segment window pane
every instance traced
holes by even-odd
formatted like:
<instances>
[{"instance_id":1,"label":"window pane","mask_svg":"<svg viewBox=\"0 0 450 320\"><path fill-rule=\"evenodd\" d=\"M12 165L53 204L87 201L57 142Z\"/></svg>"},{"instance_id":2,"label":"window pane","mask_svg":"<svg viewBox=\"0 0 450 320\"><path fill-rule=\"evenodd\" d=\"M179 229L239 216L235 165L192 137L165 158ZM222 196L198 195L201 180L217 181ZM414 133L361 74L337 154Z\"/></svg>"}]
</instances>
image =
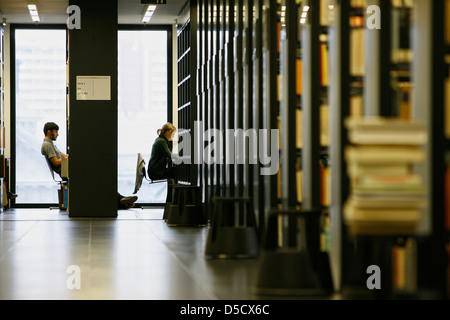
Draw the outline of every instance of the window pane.
<instances>
[{"instance_id":1,"label":"window pane","mask_svg":"<svg viewBox=\"0 0 450 320\"><path fill-rule=\"evenodd\" d=\"M118 152L118 178L119 192L124 195L130 195L134 191L137 160L137 154L141 153L147 165L150 157L152 144L157 136L156 131L167 122L167 81L168 77L167 62L167 31L141 31L119 31L119 39L118 96L119 111L118 130L119 141ZM167 187L166 183L149 184L147 180L143 180L141 188L137 194L139 198L138 203L165 203Z\"/></svg>"},{"instance_id":2,"label":"window pane","mask_svg":"<svg viewBox=\"0 0 450 320\"><path fill-rule=\"evenodd\" d=\"M19 29L15 31L16 71L16 120L15 127L16 139L15 143L16 147L16 192L18 196L16 203L24 204L33 203L58 203L57 191L58 187L52 178L44 158L41 154L41 146L44 138L43 127L46 122L53 121L60 126L58 141L54 142L63 153L66 149L66 30L33 30Z\"/></svg>"}]
</instances>

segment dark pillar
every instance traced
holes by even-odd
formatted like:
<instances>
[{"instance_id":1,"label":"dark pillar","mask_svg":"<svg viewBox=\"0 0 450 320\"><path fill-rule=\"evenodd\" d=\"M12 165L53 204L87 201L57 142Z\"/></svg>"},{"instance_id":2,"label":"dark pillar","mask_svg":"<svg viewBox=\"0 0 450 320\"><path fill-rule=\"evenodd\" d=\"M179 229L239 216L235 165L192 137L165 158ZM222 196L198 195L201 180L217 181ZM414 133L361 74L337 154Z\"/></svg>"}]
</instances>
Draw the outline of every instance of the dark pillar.
<instances>
[{"instance_id":1,"label":"dark pillar","mask_svg":"<svg viewBox=\"0 0 450 320\"><path fill-rule=\"evenodd\" d=\"M69 199L69 217L117 217L117 172L118 168L117 149L118 104L117 99L117 68L118 54L117 33L118 29L117 14L117 1L99 0L71 0L69 5L76 5L80 8L81 18L81 29L69 29L69 46L70 98L68 127L70 188ZM77 78L81 76L110 76L110 98L99 100L77 100Z\"/></svg>"}]
</instances>

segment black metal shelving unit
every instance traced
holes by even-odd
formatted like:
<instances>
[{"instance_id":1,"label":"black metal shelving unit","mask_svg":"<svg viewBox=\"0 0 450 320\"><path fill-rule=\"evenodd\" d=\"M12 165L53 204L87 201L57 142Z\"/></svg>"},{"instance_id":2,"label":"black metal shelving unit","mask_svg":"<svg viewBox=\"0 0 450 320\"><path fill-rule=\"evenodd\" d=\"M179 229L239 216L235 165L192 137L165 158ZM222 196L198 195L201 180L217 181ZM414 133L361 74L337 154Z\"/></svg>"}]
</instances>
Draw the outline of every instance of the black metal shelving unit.
<instances>
[{"instance_id":1,"label":"black metal shelving unit","mask_svg":"<svg viewBox=\"0 0 450 320\"><path fill-rule=\"evenodd\" d=\"M382 26L381 30L368 30L365 26L365 60L370 61L362 77L351 73L348 50L352 50L350 31L356 26L348 26L351 16L360 15L360 9L350 8L348 3L343 1L335 1L334 12L335 19L330 30L331 46L331 64L339 67L333 69L331 76L330 99L330 126L331 133L330 152L332 163L332 185L333 195L331 209L333 271L335 286L344 297L361 297L389 299L405 297L420 298L444 298L447 260L445 252L443 192L444 188L443 175L443 88L443 41L432 31L443 28L443 2L415 1L412 8L396 8L388 1L368 1L367 5L378 5L382 12L389 12L381 21ZM348 143L344 120L352 113L348 107L352 98L361 93L363 97L362 117L377 116L418 120L424 123L429 140L425 145L426 161L422 167L416 168L425 181L429 205L419 231L415 234L363 235L350 234L343 220L342 207L350 193L346 165L343 152ZM406 289L397 289L393 283L394 268L391 251L397 246L404 246L408 242L412 242L417 256L409 262L416 271L410 280L414 283ZM403 61L391 61L395 34L392 29L400 22L395 20L401 16L412 17L414 22L411 39L406 39L407 43L413 43L412 50L414 58L410 64ZM414 85L414 98L411 102L411 112L400 112L397 85L400 81L412 81ZM370 291L366 286L368 264L378 265L383 271L382 286L383 290ZM363 83L363 91L359 92L359 82ZM433 265L425 261L436 261ZM336 190L335 186L340 186L340 190Z\"/></svg>"},{"instance_id":2,"label":"black metal shelving unit","mask_svg":"<svg viewBox=\"0 0 450 320\"><path fill-rule=\"evenodd\" d=\"M302 138L303 136L302 151L303 187L303 196L302 209L320 208L321 204L320 200L321 196L320 173L320 107L321 103L320 64L320 8L319 1L305 1L302 6L308 6L307 18L302 27L302 44L303 74L302 111Z\"/></svg>"},{"instance_id":3,"label":"black metal shelving unit","mask_svg":"<svg viewBox=\"0 0 450 320\"><path fill-rule=\"evenodd\" d=\"M280 3L275 0L266 0L261 3L263 7L262 12L262 83L262 125L261 129L267 130L266 143L265 141L266 150L272 150L272 138L270 134L271 129L278 129L278 118L280 114L279 88L280 66L280 41L279 37L280 25ZM265 187L263 196L265 200L264 208L265 214L272 208L278 207L280 203L279 194L278 174L266 175L263 177ZM281 172L284 168L280 168Z\"/></svg>"},{"instance_id":4,"label":"black metal shelving unit","mask_svg":"<svg viewBox=\"0 0 450 320\"><path fill-rule=\"evenodd\" d=\"M6 140L5 133L5 118L4 87L4 56L5 58L4 49L4 27L0 25L0 159L1 163L0 182L1 186L0 190L1 194L0 213L2 213L4 209L9 207L9 201L10 201L7 197L7 191L10 191L8 186L9 182L7 178L10 174L5 171L9 169L7 165L8 158L7 160L5 157Z\"/></svg>"},{"instance_id":5,"label":"black metal shelving unit","mask_svg":"<svg viewBox=\"0 0 450 320\"><path fill-rule=\"evenodd\" d=\"M349 183L344 155L344 146L348 144L347 132L343 121L350 115L350 94L351 90L350 63L350 39L351 31L349 23L350 19L350 5L348 1L340 1L335 3L333 10L333 18L330 22L329 36L330 48L330 65L335 66L330 71L329 103L330 113L330 140L329 153L331 161L331 204L329 209L330 223L331 250L330 255L334 288L336 292L342 293L342 284L347 284L352 273L354 266L350 254L353 253L346 240L347 236L342 215L342 208L349 192ZM363 101L361 96L358 101Z\"/></svg>"},{"instance_id":6,"label":"black metal shelving unit","mask_svg":"<svg viewBox=\"0 0 450 320\"><path fill-rule=\"evenodd\" d=\"M336 0L332 2L283 0L200 0L190 3L191 17L189 31L200 38L190 41L190 109L186 126L192 129L194 120L202 120L202 130L217 129L222 133L227 129L280 129L280 175L261 175L262 164L202 163L200 169L206 205L216 196L251 196L259 225L264 231L269 211L275 209L313 210L318 208L329 217L331 227L330 254L335 290L345 296L349 292L361 297L390 298L401 296L405 292L396 292L391 283L392 265L390 255L392 246L417 239L417 290L407 294L414 297L425 295L442 296L446 262L445 249L449 235L444 229L444 165L446 146L450 145L444 138L444 86L445 74L441 71L449 68L443 58L450 51L440 37L443 33L433 32L444 27L444 1L415 0L412 8L397 8L398 3L385 0L351 1ZM343 206L350 193L350 184L344 152L349 143L344 120L350 117L382 116L424 120L431 141L426 147L428 159L422 173L426 178L429 195L429 224L423 234L406 237L402 235L355 237L348 232L343 217ZM367 278L366 261L376 261L384 268L383 286L388 290L381 292L369 292L365 286ZM331 167L330 207L322 207L321 163ZM366 8L373 4L389 14L381 15L381 30L369 30L366 26ZM392 49L413 44L413 61L392 61ZM321 143L321 105L328 106L329 146ZM321 82L321 49L328 48L329 86ZM321 24L321 11L330 9L329 26ZM300 169L303 173L299 202L296 174ZM415 95L402 90L407 82L414 84ZM403 24L395 19L410 16L414 24ZM226 159L228 142L225 137L221 156ZM299 110L302 118L300 136L297 118ZM355 67L355 57L361 58L360 65ZM427 264L430 260L437 262L433 267ZM265 144L271 151L269 138ZM357 38L360 45L354 50ZM196 168L187 170L193 175ZM249 145L244 154L249 155ZM327 33L327 39L320 39ZM204 146L212 141L204 141Z\"/></svg>"},{"instance_id":7,"label":"black metal shelving unit","mask_svg":"<svg viewBox=\"0 0 450 320\"><path fill-rule=\"evenodd\" d=\"M264 128L263 103L265 83L263 51L264 31L263 6L264 0L253 0L252 29L253 31L251 39L251 51L247 53L250 56L253 73L252 79L251 112L251 118L250 122L254 129L259 130ZM265 177L260 174L261 167L261 163L259 162L251 166L251 180L255 211L260 228L265 228L266 224L265 187Z\"/></svg>"},{"instance_id":8,"label":"black metal shelving unit","mask_svg":"<svg viewBox=\"0 0 450 320\"><path fill-rule=\"evenodd\" d=\"M445 120L444 125L445 147L445 190L444 188L445 196L444 210L445 237L447 253L447 256L450 257L450 196L449 198L450 190L450 116L450 42L450 0L445 0L443 5L445 14L443 27L445 40L444 41L445 46L444 51L445 74L444 85L444 114ZM450 274L450 264L447 264L447 279L446 298L450 300L450 284L449 280Z\"/></svg>"},{"instance_id":9,"label":"black metal shelving unit","mask_svg":"<svg viewBox=\"0 0 450 320\"><path fill-rule=\"evenodd\" d=\"M202 175L198 158L198 151L193 140L198 136L195 125L197 121L201 121L201 114L198 109L201 108L201 101L198 101L197 94L201 89L199 80L200 78L198 70L199 57L198 53L202 50L200 43L197 38L197 5L196 1L190 1L189 13L183 21L179 21L180 24L177 31L177 44L178 58L177 62L178 68L178 104L177 108L178 118L178 134L180 142L187 141L182 139L190 139L190 145L184 144L185 147L181 149L179 155L183 161L179 166L179 183L189 185L200 185L202 179Z\"/></svg>"},{"instance_id":10,"label":"black metal shelving unit","mask_svg":"<svg viewBox=\"0 0 450 320\"><path fill-rule=\"evenodd\" d=\"M297 81L299 81L297 71L297 59L300 59L299 11L299 4L294 0L283 0L281 3L281 10L280 51L280 73L281 81L280 122L281 150L280 154L281 172L281 206L287 209L298 207L297 196L297 179L298 163L300 159L297 149L297 126L302 125L296 122L297 114L297 110L300 106L300 97L297 91Z\"/></svg>"},{"instance_id":11,"label":"black metal shelving unit","mask_svg":"<svg viewBox=\"0 0 450 320\"><path fill-rule=\"evenodd\" d=\"M203 124L199 131L213 133L211 137L202 137L204 141L200 148L208 147L214 154L206 154L213 157L210 162L203 161L203 153L198 156L201 161L200 172L202 173L203 193L210 216L212 208L209 204L215 196L241 196L253 194L253 184L249 182L253 173L247 157L242 165L242 159L236 159L237 144L236 137L227 136L227 130L245 130L253 126L253 101L252 97L253 73L253 65L250 61L252 50L253 11L252 9L253 1L247 0L216 0L214 1L199 1L195 4L191 3L191 24L193 18L192 7L196 6L197 32L199 37L197 46L198 56L194 63L197 75L197 84L195 95L197 102L197 115L193 118Z\"/></svg>"}]
</instances>

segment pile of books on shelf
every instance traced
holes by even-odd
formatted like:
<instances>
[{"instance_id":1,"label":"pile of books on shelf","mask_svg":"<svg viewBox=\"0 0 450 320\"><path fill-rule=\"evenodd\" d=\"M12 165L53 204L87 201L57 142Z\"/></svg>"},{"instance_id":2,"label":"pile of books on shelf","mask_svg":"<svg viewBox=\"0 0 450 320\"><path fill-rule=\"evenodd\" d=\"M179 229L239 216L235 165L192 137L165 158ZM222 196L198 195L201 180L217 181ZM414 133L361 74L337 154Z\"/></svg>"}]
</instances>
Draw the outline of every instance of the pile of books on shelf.
<instances>
[{"instance_id":1,"label":"pile of books on shelf","mask_svg":"<svg viewBox=\"0 0 450 320\"><path fill-rule=\"evenodd\" d=\"M343 209L344 219L350 233L378 235L389 234L415 234L423 218L424 210L427 206L427 199L423 176L417 172L417 168L424 164L426 160L424 146L428 140L424 126L418 122L395 119L377 118L348 119L346 124L350 144L345 148L345 158L347 165L347 170L350 180L350 193Z\"/></svg>"}]
</instances>

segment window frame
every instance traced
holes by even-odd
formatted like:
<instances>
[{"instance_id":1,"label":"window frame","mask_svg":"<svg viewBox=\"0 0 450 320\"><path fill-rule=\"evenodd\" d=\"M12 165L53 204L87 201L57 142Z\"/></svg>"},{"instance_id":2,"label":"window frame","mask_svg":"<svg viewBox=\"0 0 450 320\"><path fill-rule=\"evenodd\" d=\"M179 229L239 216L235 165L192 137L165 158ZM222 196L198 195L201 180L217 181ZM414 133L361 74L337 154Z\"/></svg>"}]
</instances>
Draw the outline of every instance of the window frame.
<instances>
[{"instance_id":1,"label":"window frame","mask_svg":"<svg viewBox=\"0 0 450 320\"><path fill-rule=\"evenodd\" d=\"M118 32L123 31L167 31L167 97L167 118L169 122L173 122L173 66L172 62L173 58L173 46L172 42L173 38L173 34L172 25L143 25L123 24L119 24L118 28ZM136 202L135 207L139 208L148 207L161 207L165 205L165 203L148 203ZM145 180L142 182L146 184Z\"/></svg>"},{"instance_id":2,"label":"window frame","mask_svg":"<svg viewBox=\"0 0 450 320\"><path fill-rule=\"evenodd\" d=\"M11 156L10 163L10 186L11 192L16 193L16 185L17 181L16 172L17 167L16 160L16 133L17 129L16 124L17 117L16 112L16 36L16 30L66 30L66 53L67 51L67 26L64 24L10 24L10 102L10 131L10 152ZM17 204L15 199L10 199L9 204L11 208L47 208L56 206L56 203L21 203ZM66 119L67 117L67 104L66 106ZM66 146L68 145L68 141L66 141ZM63 152L67 152L67 150L62 150Z\"/></svg>"}]
</instances>

